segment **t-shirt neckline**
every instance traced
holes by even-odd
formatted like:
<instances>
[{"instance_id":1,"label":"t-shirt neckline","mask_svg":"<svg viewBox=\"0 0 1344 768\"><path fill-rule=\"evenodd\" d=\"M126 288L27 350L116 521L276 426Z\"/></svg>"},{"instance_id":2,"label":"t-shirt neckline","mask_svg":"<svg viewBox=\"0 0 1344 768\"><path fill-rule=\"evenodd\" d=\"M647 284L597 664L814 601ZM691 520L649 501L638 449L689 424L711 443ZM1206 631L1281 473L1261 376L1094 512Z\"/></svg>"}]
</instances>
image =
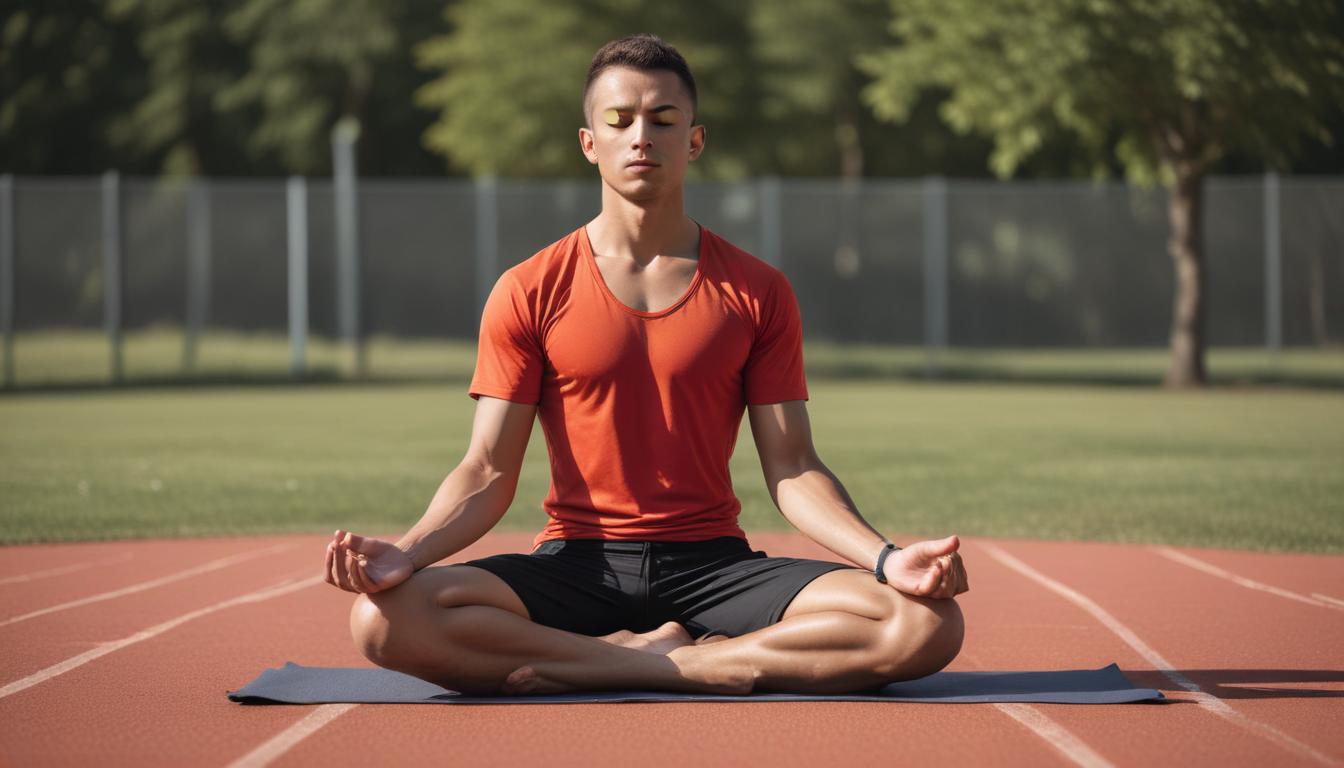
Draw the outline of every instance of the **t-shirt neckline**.
<instances>
[{"instance_id":1,"label":"t-shirt neckline","mask_svg":"<svg viewBox=\"0 0 1344 768\"><path fill-rule=\"evenodd\" d=\"M658 318L671 314L687 302L697 289L703 278L706 255L709 250L707 241L709 232L700 222L696 222L698 229L698 253L695 273L688 287L682 296L666 308L655 312L637 310L627 305L613 294L598 268L588 235L586 225L580 227L579 234L580 247L584 254L584 258L590 274L601 290L613 304L628 313L643 318Z\"/></svg>"}]
</instances>

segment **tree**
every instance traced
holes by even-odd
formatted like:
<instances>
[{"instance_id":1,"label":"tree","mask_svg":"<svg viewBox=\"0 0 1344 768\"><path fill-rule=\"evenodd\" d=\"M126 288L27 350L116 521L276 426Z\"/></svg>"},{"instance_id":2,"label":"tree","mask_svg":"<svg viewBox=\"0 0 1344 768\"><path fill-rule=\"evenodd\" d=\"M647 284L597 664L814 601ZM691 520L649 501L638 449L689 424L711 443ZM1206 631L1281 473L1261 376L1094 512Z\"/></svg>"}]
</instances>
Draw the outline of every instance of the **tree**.
<instances>
[{"instance_id":1,"label":"tree","mask_svg":"<svg viewBox=\"0 0 1344 768\"><path fill-rule=\"evenodd\" d=\"M0 168L9 173L84 173L112 168L116 158L105 139L111 116L129 108L136 98L141 68L131 29L106 15L101 4L28 2L0 11Z\"/></svg>"},{"instance_id":2,"label":"tree","mask_svg":"<svg viewBox=\"0 0 1344 768\"><path fill-rule=\"evenodd\" d=\"M221 115L214 105L215 94L237 77L242 65L241 51L217 33L224 14L219 4L184 0L109 0L107 14L134 29L135 41L144 61L144 87L133 107L116 115L109 132L110 143L129 158L152 158L159 170L171 174L196 175L231 172L243 157L235 138L249 122L244 116Z\"/></svg>"},{"instance_id":3,"label":"tree","mask_svg":"<svg viewBox=\"0 0 1344 768\"><path fill-rule=\"evenodd\" d=\"M790 173L821 173L850 179L863 176L865 163L864 118L869 109L860 100L860 89L870 79L856 67L857 56L878 50L891 40L884 27L888 17L885 0L761 0L754 4L751 21L756 63L760 70L762 96L759 117L782 127L773 143L778 158L774 164Z\"/></svg>"},{"instance_id":4,"label":"tree","mask_svg":"<svg viewBox=\"0 0 1344 768\"><path fill-rule=\"evenodd\" d=\"M1111 150L1134 181L1160 181L1170 187L1168 248L1177 279L1171 329L1171 359L1164 383L1176 387L1204 384L1206 269L1200 234L1202 180L1213 164L1233 150L1251 153L1272 165L1282 165L1305 138L1330 142L1329 113L1344 100L1344 38L1337 3L1326 0L1027 0L989 4L968 0L891 0L898 45L863 58L861 65L877 79L864 93L881 118L900 122L922 89L937 86L951 91L941 114L956 131L987 133L996 144L989 164L998 175L1007 176L1047 140L1062 133L1072 134L1100 167Z\"/></svg>"},{"instance_id":5,"label":"tree","mask_svg":"<svg viewBox=\"0 0 1344 768\"><path fill-rule=\"evenodd\" d=\"M365 170L412 172L427 165L414 139L428 122L427 116L415 115L410 108L411 93L424 78L413 68L407 50L422 39L443 29L427 3L393 0L243 0L223 20L225 36L248 53L244 74L219 92L215 105L226 114L254 110L258 116L247 135L247 145L254 158L275 155L284 169L292 173L318 173L330 168L330 129L342 116L357 119L362 127L361 164ZM374 110L374 104L389 108Z\"/></svg>"},{"instance_id":6,"label":"tree","mask_svg":"<svg viewBox=\"0 0 1344 768\"><path fill-rule=\"evenodd\" d=\"M748 106L756 100L746 10L736 4L706 4L689 13L674 4L640 3L629 0L589 0L573 3L537 3L533 0L463 0L447 10L452 32L426 42L416 50L420 65L442 74L418 92L417 103L440 113L424 137L428 148L474 173L519 176L588 176L592 171L578 149L577 130L583 119L580 101L586 70L596 49L609 40L639 32L653 32L677 47L692 65L699 91L699 121L707 125L712 150L691 168L701 176L733 179L759 166L764 150Z\"/></svg>"}]
</instances>

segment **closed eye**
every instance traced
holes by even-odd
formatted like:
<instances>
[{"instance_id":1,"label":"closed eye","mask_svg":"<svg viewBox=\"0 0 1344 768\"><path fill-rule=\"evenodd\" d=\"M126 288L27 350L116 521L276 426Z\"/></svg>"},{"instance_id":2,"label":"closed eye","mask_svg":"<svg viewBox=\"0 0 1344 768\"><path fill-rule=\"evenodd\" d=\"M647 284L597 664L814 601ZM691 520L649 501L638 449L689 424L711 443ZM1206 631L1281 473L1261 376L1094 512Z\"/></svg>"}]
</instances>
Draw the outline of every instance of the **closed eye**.
<instances>
[{"instance_id":1,"label":"closed eye","mask_svg":"<svg viewBox=\"0 0 1344 768\"><path fill-rule=\"evenodd\" d=\"M674 107L667 106L658 108L652 114L651 121L654 125L664 127L676 125L680 122L682 114L681 110ZM603 122L613 127L622 128L630 126L633 122L633 112L629 110L623 110L615 108L610 108L603 111Z\"/></svg>"}]
</instances>

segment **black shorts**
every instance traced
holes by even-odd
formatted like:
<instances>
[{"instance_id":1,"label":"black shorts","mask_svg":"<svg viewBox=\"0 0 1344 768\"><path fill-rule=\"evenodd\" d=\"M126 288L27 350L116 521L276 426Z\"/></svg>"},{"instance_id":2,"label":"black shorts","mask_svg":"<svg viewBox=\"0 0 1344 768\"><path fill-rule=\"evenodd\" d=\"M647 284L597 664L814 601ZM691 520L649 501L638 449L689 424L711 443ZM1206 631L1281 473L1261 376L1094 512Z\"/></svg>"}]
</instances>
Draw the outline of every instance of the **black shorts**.
<instances>
[{"instance_id":1,"label":"black shorts","mask_svg":"<svg viewBox=\"0 0 1344 768\"><path fill-rule=\"evenodd\" d=\"M740 636L778 622L790 602L811 581L825 572L855 567L834 562L769 556L763 551L753 551L745 540L735 537L722 537L698 542L610 541L591 539L557 539L544 542L530 554L503 554L455 564L481 568L499 577L517 593L535 623L590 636L604 635L623 629L644 633L668 621L680 622L695 639L708 634Z\"/></svg>"}]
</instances>

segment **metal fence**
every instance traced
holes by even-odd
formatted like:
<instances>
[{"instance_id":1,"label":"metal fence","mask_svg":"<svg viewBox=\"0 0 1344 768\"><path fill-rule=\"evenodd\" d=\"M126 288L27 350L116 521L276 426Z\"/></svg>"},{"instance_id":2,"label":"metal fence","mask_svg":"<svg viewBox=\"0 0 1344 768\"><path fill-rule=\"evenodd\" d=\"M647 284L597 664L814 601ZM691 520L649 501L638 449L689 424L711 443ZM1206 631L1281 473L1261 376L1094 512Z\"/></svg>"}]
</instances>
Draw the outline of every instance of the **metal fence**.
<instances>
[{"instance_id":1,"label":"metal fence","mask_svg":"<svg viewBox=\"0 0 1344 768\"><path fill-rule=\"evenodd\" d=\"M164 325L185 329L184 365L190 366L193 340L210 328L270 332L291 337L298 371L307 335L338 338L378 335L474 339L484 298L500 272L587 221L600 209L597 181L358 180L343 203L332 180L140 179L109 174L101 178L0 178L0 318L5 344L5 382L13 382L15 334L58 328L102 330L116 349L123 332ZM698 221L785 271L798 294L808 339L944 347L1140 347L1166 344L1174 284L1167 242L1167 190L1088 181L992 182L937 179L838 181L764 178L747 182L688 184L686 210ZM1209 340L1212 345L1282 347L1326 344L1344 334L1344 179L1269 176L1209 178L1205 187L1203 233L1208 271ZM114 350L113 379L121 372Z\"/></svg>"}]
</instances>

